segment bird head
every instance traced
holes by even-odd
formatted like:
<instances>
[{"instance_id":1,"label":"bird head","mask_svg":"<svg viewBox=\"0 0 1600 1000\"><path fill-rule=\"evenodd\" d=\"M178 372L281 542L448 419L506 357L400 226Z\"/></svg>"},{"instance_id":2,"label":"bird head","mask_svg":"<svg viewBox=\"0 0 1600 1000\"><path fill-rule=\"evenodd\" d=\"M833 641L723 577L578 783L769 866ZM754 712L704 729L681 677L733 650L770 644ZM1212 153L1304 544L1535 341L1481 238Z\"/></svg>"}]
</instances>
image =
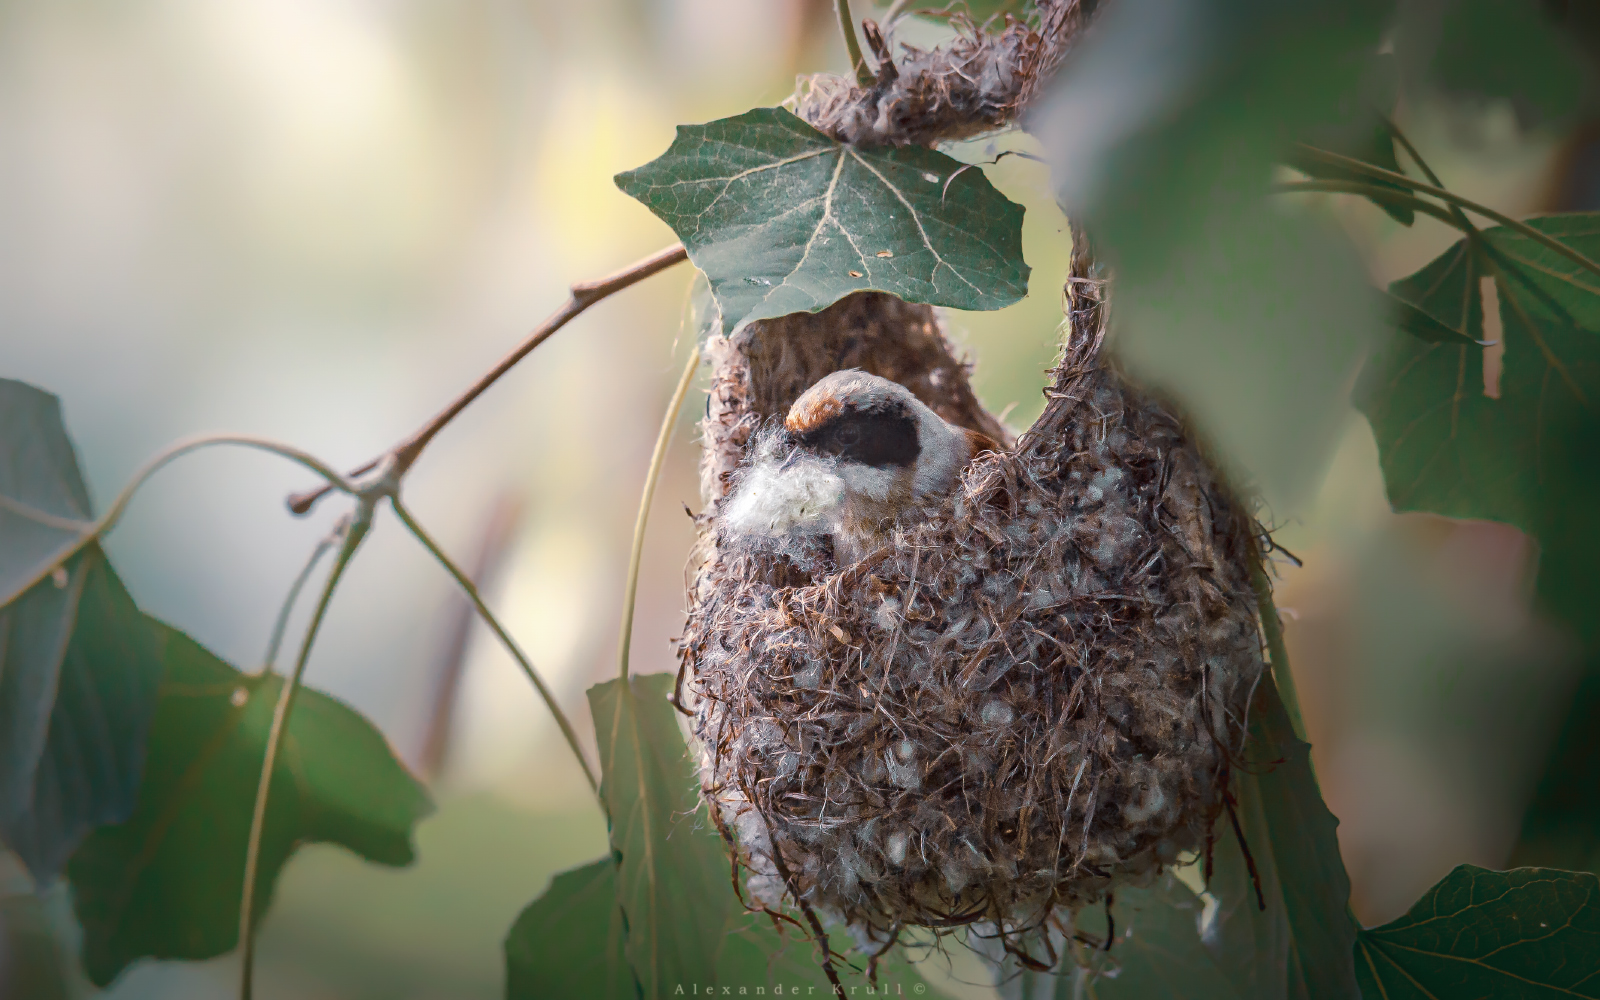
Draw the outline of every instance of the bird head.
<instances>
[{"instance_id":1,"label":"bird head","mask_svg":"<svg viewBox=\"0 0 1600 1000\"><path fill-rule=\"evenodd\" d=\"M877 548L896 519L921 502L948 492L973 454L995 444L985 436L948 424L902 385L858 370L845 370L828 375L805 391L791 407L781 427L764 432L755 443L750 461L724 508L722 518L725 529L738 536L796 542L807 536L831 535L839 561L853 561Z\"/></svg>"}]
</instances>

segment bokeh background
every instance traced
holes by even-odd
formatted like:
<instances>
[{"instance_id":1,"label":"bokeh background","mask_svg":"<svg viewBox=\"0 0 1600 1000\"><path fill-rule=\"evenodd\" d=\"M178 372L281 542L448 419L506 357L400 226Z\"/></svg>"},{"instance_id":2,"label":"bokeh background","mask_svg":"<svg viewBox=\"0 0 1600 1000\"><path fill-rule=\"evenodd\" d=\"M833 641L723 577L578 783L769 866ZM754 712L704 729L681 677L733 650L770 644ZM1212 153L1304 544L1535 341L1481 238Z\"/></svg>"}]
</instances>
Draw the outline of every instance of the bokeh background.
<instances>
[{"instance_id":1,"label":"bokeh background","mask_svg":"<svg viewBox=\"0 0 1600 1000\"><path fill-rule=\"evenodd\" d=\"M143 459L176 437L224 429L282 438L343 467L368 459L414 428L562 302L568 283L601 275L673 241L669 231L609 180L664 150L675 126L782 101L799 71L844 68L829 0L126 0L0 1L0 373L59 393L95 498L104 505ZM1303 567L1282 564L1281 604L1317 766L1365 922L1390 920L1458 862L1502 867L1575 674L1569 641L1529 610L1537 548L1510 527L1389 513L1371 434L1357 413L1341 406L1267 514ZM420 863L400 872L368 865L333 847L307 847L287 868L262 932L260 997L493 998L502 990L501 937L552 874L605 851L605 826L551 722L515 666L465 615L446 578L390 519L383 519L334 603L307 680L364 711L432 784L440 809L419 828ZM613 673L628 543L652 442L688 347L692 273L685 266L605 302L558 334L444 432L408 481L409 502L449 551L480 573L492 600L592 742L583 690ZM137 601L241 667L258 664L280 599L304 557L340 512L332 501L304 520L285 514L283 495L309 483L294 467L259 454L209 451L170 468L143 492L108 546ZM1587 128L1531 128L1509 104L1403 104L1398 119L1455 191L1514 215L1587 207L1600 191ZM1044 165L1012 156L986 169L1003 192L1028 207L1023 246L1034 271L1029 298L1000 314L947 314L950 335L971 353L979 397L1019 429L1036 415L1055 345L1068 236ZM692 509L699 509L691 395L652 510L632 642L635 672L674 671ZM1279 206L1343 228L1375 283L1410 274L1455 238L1428 218L1405 230L1365 202L1322 195ZM228 996L237 964L231 956L201 964L143 963L105 992L120 1000ZM47 924L7 923L10 942L55 936L70 966L71 903L60 886L47 892ZM1036 144L1015 134L953 150L972 162ZM983 997L982 969L957 956L951 991ZM14 865L0 860L4 892L28 891Z\"/></svg>"}]
</instances>

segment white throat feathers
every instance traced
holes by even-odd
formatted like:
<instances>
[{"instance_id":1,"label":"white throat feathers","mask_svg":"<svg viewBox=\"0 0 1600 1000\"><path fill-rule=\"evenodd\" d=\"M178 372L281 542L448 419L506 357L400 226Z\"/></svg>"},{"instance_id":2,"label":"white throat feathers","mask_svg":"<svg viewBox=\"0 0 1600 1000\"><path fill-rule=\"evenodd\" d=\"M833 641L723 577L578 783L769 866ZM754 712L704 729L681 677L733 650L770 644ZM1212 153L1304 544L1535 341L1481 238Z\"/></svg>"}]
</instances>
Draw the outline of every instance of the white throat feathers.
<instances>
[{"instance_id":1,"label":"white throat feathers","mask_svg":"<svg viewBox=\"0 0 1600 1000\"><path fill-rule=\"evenodd\" d=\"M983 435L950 425L899 384L853 369L826 376L803 393L791 408L782 426L760 431L749 449L750 458L720 512L722 527L731 536L792 551L804 542L828 535L840 566L855 562L886 544L895 522L923 502L947 494L974 453L995 445Z\"/></svg>"}]
</instances>

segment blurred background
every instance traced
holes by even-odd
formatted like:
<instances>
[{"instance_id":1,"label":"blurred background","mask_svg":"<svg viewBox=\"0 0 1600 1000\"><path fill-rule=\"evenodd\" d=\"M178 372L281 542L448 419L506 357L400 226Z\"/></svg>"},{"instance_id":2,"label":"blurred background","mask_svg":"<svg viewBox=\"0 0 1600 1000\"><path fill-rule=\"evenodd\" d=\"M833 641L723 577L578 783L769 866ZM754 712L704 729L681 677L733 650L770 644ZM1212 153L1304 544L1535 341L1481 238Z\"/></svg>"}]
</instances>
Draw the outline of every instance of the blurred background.
<instances>
[{"instance_id":1,"label":"blurred background","mask_svg":"<svg viewBox=\"0 0 1600 1000\"><path fill-rule=\"evenodd\" d=\"M373 456L418 425L560 303L570 282L600 276L673 241L672 233L610 181L666 149L676 123L720 118L786 98L797 72L845 68L828 0L230 0L61 0L0 2L0 373L59 393L95 499L103 506L142 460L177 437L225 429L283 439L344 468ZM1529 610L1537 547L1512 528L1388 512L1372 436L1361 416L1342 405L1268 514L1303 567L1282 566L1281 605L1316 759L1364 922L1388 921L1458 862L1503 867L1575 673L1570 642ZM516 667L465 614L447 579L390 519L383 519L335 602L307 678L367 714L432 785L440 810L419 827L420 863L400 872L368 865L333 847L304 848L286 870L262 932L260 997L491 998L501 994L503 933L554 873L605 851L605 826L556 731ZM444 432L408 482L411 507L457 559L470 567L591 742L584 689L612 674L630 534L653 438L687 350L691 271L682 267L603 303L558 334ZM296 468L261 454L208 451L167 470L142 493L108 547L138 602L242 668L258 664L280 599L303 559L341 511L331 501L304 521L285 514L283 495L309 484ZM1600 185L1589 127L1528 128L1509 104L1401 106L1399 120L1453 190L1513 215L1596 206ZM1030 297L1000 314L948 313L949 333L973 358L979 398L1019 429L1036 416L1055 343L1069 236L1044 165L1014 156L986 169L1004 193L1028 207L1023 249L1034 268ZM683 618L683 572L697 499L694 396L681 415L647 536L632 650L636 673L676 670L670 643ZM1365 201L1320 195L1282 206L1343 228L1375 283L1406 275L1447 248L1455 234L1427 218L1403 229ZM116 999L226 996L237 974L232 956L201 964L141 964L105 992ZM9 918L8 939L73 941L69 900L60 886L48 893L47 920ZM1033 142L1016 134L952 150L971 162ZM0 886L13 895L27 888L7 861ZM928 25L902 37L936 39Z\"/></svg>"}]
</instances>

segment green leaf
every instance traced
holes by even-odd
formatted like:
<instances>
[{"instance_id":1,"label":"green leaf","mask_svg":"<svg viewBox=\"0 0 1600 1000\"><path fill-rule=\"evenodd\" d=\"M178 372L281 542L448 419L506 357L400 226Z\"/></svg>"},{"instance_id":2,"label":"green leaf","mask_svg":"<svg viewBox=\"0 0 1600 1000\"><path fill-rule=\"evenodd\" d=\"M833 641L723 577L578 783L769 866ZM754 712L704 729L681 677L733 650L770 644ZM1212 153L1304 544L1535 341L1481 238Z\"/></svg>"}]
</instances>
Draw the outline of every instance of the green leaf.
<instances>
[{"instance_id":1,"label":"green leaf","mask_svg":"<svg viewBox=\"0 0 1600 1000\"><path fill-rule=\"evenodd\" d=\"M760 108L732 118L678 128L676 139L663 156L637 169L616 175L616 183L673 228L708 281L721 311L724 332L745 321L820 310L852 292L878 289L910 302L988 311L1012 304L1026 295L1029 267L1023 262L1020 237L1023 209L997 192L980 170L923 147L861 148L834 141L782 108Z\"/></svg>"},{"instance_id":2,"label":"green leaf","mask_svg":"<svg viewBox=\"0 0 1600 1000\"><path fill-rule=\"evenodd\" d=\"M1260 994L1242 992L1199 936L1203 901L1168 871L1151 888L1118 890L1111 909L1115 937L1110 948L1096 955L1103 967L1078 973L1077 979L1091 979L1095 1000L1144 1000L1155 996L1175 1000L1258 1000ZM1105 908L1089 907L1081 911L1077 927L1101 939L1108 933ZM1057 996L1066 994L1066 982L1058 982Z\"/></svg>"},{"instance_id":3,"label":"green leaf","mask_svg":"<svg viewBox=\"0 0 1600 1000\"><path fill-rule=\"evenodd\" d=\"M1397 173L1402 172L1396 156L1394 138L1385 123L1375 115L1366 116L1354 129L1343 130L1346 134L1314 137L1313 145ZM1374 178L1337 164L1330 163L1299 151L1292 151L1287 159L1287 164L1311 177L1322 179L1358 181L1391 190L1397 195L1410 196L1410 190L1398 184ZM1414 210L1407 204L1374 193L1366 197L1403 226L1414 224Z\"/></svg>"},{"instance_id":4,"label":"green leaf","mask_svg":"<svg viewBox=\"0 0 1600 1000\"><path fill-rule=\"evenodd\" d=\"M104 986L140 957L201 959L223 954L236 946L245 849L266 739L282 677L243 675L177 630L147 618L164 656L165 670L137 806L127 823L97 829L72 856L67 869L83 934L83 963L93 982ZM337 843L381 865L402 866L413 861L412 827L433 808L425 791L397 760L381 734L360 715L330 696L308 689L301 692L275 772L261 848L257 914L267 910L278 873L299 845L319 841Z\"/></svg>"},{"instance_id":5,"label":"green leaf","mask_svg":"<svg viewBox=\"0 0 1600 1000\"><path fill-rule=\"evenodd\" d=\"M610 856L555 876L549 888L520 914L505 940L508 1000L543 1000L550 997L581 997L596 1000L636 1000L640 992L624 953L625 931L617 894L617 865Z\"/></svg>"},{"instance_id":6,"label":"green leaf","mask_svg":"<svg viewBox=\"0 0 1600 1000\"><path fill-rule=\"evenodd\" d=\"M1483 231L1479 251L1466 238L1414 275L1390 285L1392 291L1473 340L1483 339L1482 277L1494 277L1505 346L1497 399L1485 395L1483 350L1475 345L1396 338L1368 362L1355 391L1355 402L1373 424L1390 503L1399 511L1427 511L1457 518L1481 518L1512 523L1540 539L1543 547L1540 591L1548 606L1582 633L1595 631L1589 568L1600 553L1600 539L1592 527L1593 443L1600 435L1600 277L1513 230L1499 227ZM1530 219L1527 224L1591 257L1600 252L1600 215L1583 214ZM1563 580L1580 586L1549 586Z\"/></svg>"},{"instance_id":7,"label":"green leaf","mask_svg":"<svg viewBox=\"0 0 1600 1000\"><path fill-rule=\"evenodd\" d=\"M97 824L124 820L134 807L144 756L144 746L161 674L160 657L135 606L98 545L90 544L34 585L27 585L74 547L94 517L56 397L19 381L0 380L0 669L0 836L23 860L37 881L52 880L80 840Z\"/></svg>"},{"instance_id":8,"label":"green leaf","mask_svg":"<svg viewBox=\"0 0 1600 1000\"><path fill-rule=\"evenodd\" d=\"M1562 619L1589 646L1590 677L1581 684L1526 815L1514 858L1519 862L1586 868L1600 863L1600 742L1593 736L1600 721L1600 658L1599 579L1592 570L1600 556L1600 532L1594 531L1594 498L1600 491L1600 464L1592 459L1600 431L1600 277L1516 231L1499 227L1483 231L1478 247L1465 238L1414 275L1392 285L1390 290L1473 340L1484 337L1483 278L1493 278L1504 346L1496 399L1484 394L1484 353L1479 346L1396 337L1369 361L1353 397L1373 426L1390 503L1397 509L1510 522L1540 541L1538 593L1545 610ZM1600 214L1576 214L1530 219L1527 224L1593 259L1600 251Z\"/></svg>"},{"instance_id":9,"label":"green leaf","mask_svg":"<svg viewBox=\"0 0 1600 1000\"><path fill-rule=\"evenodd\" d=\"M1431 889L1405 916L1381 927L1361 931L1356 948L1357 964L1363 995L1371 1000L1399 1000L1453 997L1515 997L1519 998L1600 997L1600 880L1592 874L1530 868L1500 872L1462 864Z\"/></svg>"},{"instance_id":10,"label":"green leaf","mask_svg":"<svg viewBox=\"0 0 1600 1000\"><path fill-rule=\"evenodd\" d=\"M1484 346L1464 333L1441 322L1430 313L1406 300L1392 294L1383 297L1397 328L1425 342L1464 345Z\"/></svg>"},{"instance_id":11,"label":"green leaf","mask_svg":"<svg viewBox=\"0 0 1600 1000\"><path fill-rule=\"evenodd\" d=\"M668 996L680 984L716 984L716 959L723 925L739 905L731 887L729 861L718 840L694 828L704 815L698 812L697 781L668 696L676 678L667 673L609 681L589 689L589 697L600 750L603 798L608 812L612 850L618 858L617 891L627 928L627 954L646 1000Z\"/></svg>"},{"instance_id":12,"label":"green leaf","mask_svg":"<svg viewBox=\"0 0 1600 1000\"><path fill-rule=\"evenodd\" d=\"M1253 767L1271 767L1252 781L1267 832L1267 844L1251 841L1252 852L1269 848L1292 941L1289 956L1289 996L1346 1000L1358 996L1351 956L1357 928L1348 911L1350 884L1339 850L1336 832L1338 822L1324 804L1311 768L1310 747L1297 738L1270 676L1260 682L1250 710L1250 737L1244 754Z\"/></svg>"}]
</instances>

